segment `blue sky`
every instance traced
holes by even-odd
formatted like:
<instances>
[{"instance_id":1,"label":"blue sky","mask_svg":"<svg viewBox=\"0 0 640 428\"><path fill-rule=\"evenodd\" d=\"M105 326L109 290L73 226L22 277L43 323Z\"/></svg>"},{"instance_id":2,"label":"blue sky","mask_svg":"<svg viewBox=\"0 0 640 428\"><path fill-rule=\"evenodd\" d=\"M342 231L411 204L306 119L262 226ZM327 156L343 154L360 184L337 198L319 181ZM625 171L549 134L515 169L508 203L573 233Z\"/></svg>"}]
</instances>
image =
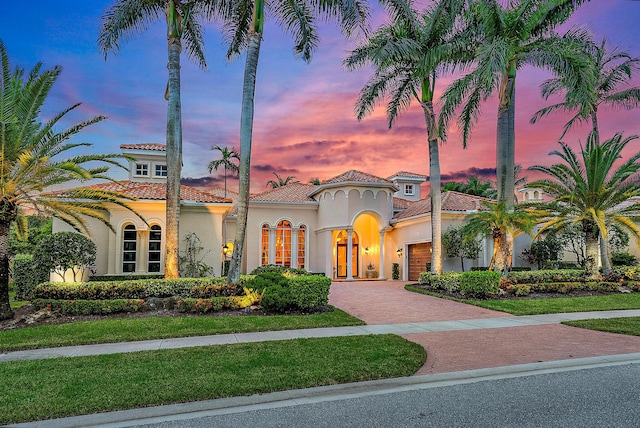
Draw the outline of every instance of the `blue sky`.
<instances>
[{"instance_id":1,"label":"blue sky","mask_svg":"<svg viewBox=\"0 0 640 428\"><path fill-rule=\"evenodd\" d=\"M328 23L321 26L320 45L310 65L294 57L290 38L269 21L265 30L258 71L254 136L252 191L264 190L272 172L295 176L303 182L315 177L326 179L350 169L357 169L385 177L401 169L428 174L428 155L422 114L417 105L404 113L392 130L387 129L383 106L359 123L354 116L353 105L370 71L346 72L340 64L355 41L348 41ZM100 15L112 2L104 0L68 0L61 2L24 0L5 4L0 19L1 36L13 65L31 69L39 60L47 67L61 65L63 70L44 112L47 117L79 101L84 104L68 118L71 124L102 113L109 119L87 129L75 140L91 142L96 152L119 152L119 144L148 143L165 143L166 103L163 97L167 77L165 24L161 22L122 44L120 52L109 55L106 61L96 47ZM211 25L206 27L205 49L209 70L204 72L182 55L182 87L184 164L183 175L198 182L210 176L205 165L216 156L210 149L215 144L239 147L240 111L244 57L228 63L224 58L225 50L218 28ZM547 103L539 95L539 84L550 76L545 72L527 67L519 72L517 90L516 161L526 166L552 163L548 153L556 147L565 117L555 115L532 127L528 122L532 114ZM486 103L468 149L464 150L455 131L441 151L442 177L461 180L472 173L489 178L495 165L495 104L491 100ZM587 25L597 41L606 35L611 45L621 46L634 55L640 55L639 38L640 2L625 0L595 0L582 6L568 24ZM629 134L640 134L640 109L632 112L602 112L601 127L604 139L619 131ZM587 127L572 132L564 139L576 148L586 137ZM214 173L209 185L221 185L221 177ZM375 22L384 21L384 15L376 9ZM636 142L629 148L638 151L640 143Z\"/></svg>"}]
</instances>

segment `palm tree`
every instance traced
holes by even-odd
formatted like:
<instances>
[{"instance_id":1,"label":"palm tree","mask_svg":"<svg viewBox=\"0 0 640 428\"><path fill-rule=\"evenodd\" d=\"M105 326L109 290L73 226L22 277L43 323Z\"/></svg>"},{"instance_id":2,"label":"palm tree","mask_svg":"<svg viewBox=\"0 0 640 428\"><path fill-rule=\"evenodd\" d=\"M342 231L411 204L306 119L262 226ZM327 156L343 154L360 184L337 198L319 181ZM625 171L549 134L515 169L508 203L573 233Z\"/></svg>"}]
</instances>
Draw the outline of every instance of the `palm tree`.
<instances>
[{"instance_id":1,"label":"palm tree","mask_svg":"<svg viewBox=\"0 0 640 428\"><path fill-rule=\"evenodd\" d=\"M102 24L99 35L98 44L106 59L108 51L119 52L121 40L147 29L150 23L166 18L168 46L168 80L165 98L168 102L166 137L167 169L166 218L166 237L165 278L175 278L179 277L179 226L180 204L180 184L182 161L182 130L180 88L180 54L184 43L188 53L202 68L207 68L202 47L203 41L201 26L195 17L203 16L211 19L225 14L225 2L221 0L203 0L184 2L180 0L115 0L114 4L106 9L101 18Z\"/></svg>"},{"instance_id":2,"label":"palm tree","mask_svg":"<svg viewBox=\"0 0 640 428\"><path fill-rule=\"evenodd\" d=\"M219 167L224 167L224 195L226 199L227 193L227 170L229 170L235 174L239 171L238 165L233 161L235 160L239 161L240 158L238 153L235 148L228 149L228 147L216 145L217 146L212 147L212 150L220 152L221 158L210 162L208 165L208 169L210 173L214 170L218 170Z\"/></svg>"},{"instance_id":3,"label":"palm tree","mask_svg":"<svg viewBox=\"0 0 640 428\"><path fill-rule=\"evenodd\" d=\"M227 59L239 55L241 51L246 50L246 57L243 86L241 118L238 214L234 247L227 278L227 283L238 283L240 276L241 262L245 239L250 188L250 169L254 108L254 99L259 53L264 30L265 10L289 33L295 37L294 53L301 56L304 61L310 61L312 53L318 43L316 16L327 18L333 17L339 19L341 28L348 36L355 27L364 28L368 17L368 8L359 0L296 0L292 1L278 0L271 2L260 0L233 0L231 16L227 19L223 29L229 44Z\"/></svg>"},{"instance_id":4,"label":"palm tree","mask_svg":"<svg viewBox=\"0 0 640 428\"><path fill-rule=\"evenodd\" d=\"M124 156L115 154L79 154L62 160L60 156L79 147L91 147L89 143L72 143L67 140L85 128L106 119L100 116L75 124L61 131L55 129L60 123L68 120L68 114L81 104L75 104L55 115L47 122L41 124L39 117L52 87L61 72L61 67L43 70L40 62L26 75L23 69L17 68L12 72L4 44L0 39L0 57L2 74L0 78L0 148L2 152L0 165L0 319L12 318L13 314L10 308L8 291L9 271L9 230L13 223L20 232L26 231L27 223L25 213L35 212L57 217L82 232L88 233L86 218L94 218L101 221L113 230L105 214L105 203L114 203L128 208L123 200L130 199L118 193L85 188L39 197L42 191L56 185L67 185L77 180L84 181L100 178L107 179L110 165L122 167L117 161Z\"/></svg>"},{"instance_id":5,"label":"palm tree","mask_svg":"<svg viewBox=\"0 0 640 428\"><path fill-rule=\"evenodd\" d=\"M632 197L640 195L640 190L636 173L640 170L640 153L631 156L614 170L614 164L622 158L621 153L629 142L635 140L638 136L624 137L619 132L611 139L598 145L596 133L591 132L584 147L581 151L581 158L565 143L560 143L561 149L549 153L561 158L562 162L549 167L541 166L531 166L530 170L539 171L551 177L531 183L531 187L538 187L555 199L551 202L537 204L533 207L544 223L538 233L541 234L548 230L560 232L572 225L580 225L585 237L586 254L585 273L587 279L598 279L599 275L597 267L598 243L600 234L605 240L607 236L606 222L617 225L637 239L640 239L640 230L634 221L640 221L640 203L629 202Z\"/></svg>"},{"instance_id":6,"label":"palm tree","mask_svg":"<svg viewBox=\"0 0 640 428\"><path fill-rule=\"evenodd\" d=\"M391 23L382 26L367 40L357 46L343 62L345 68L353 69L374 65L374 73L362 89L356 103L356 112L358 120L371 113L379 100L388 98L387 110L388 124L390 129L400 113L408 108L415 99L422 109L425 118L429 157L432 241L431 273L438 274L442 273L440 166L439 161L438 135L433 101L437 76L442 75L444 61L453 66L464 57L463 50L456 50L451 35L457 17L464 3L456 0L442 0L436 4L428 8L422 13L414 9L412 1L384 2L391 14Z\"/></svg>"},{"instance_id":7,"label":"palm tree","mask_svg":"<svg viewBox=\"0 0 640 428\"><path fill-rule=\"evenodd\" d=\"M484 210L468 215L462 228L462 235L469 239L490 235L493 239L493 248L492 257L488 269L500 271L506 275L511 266L512 256L512 245L509 241L522 232L530 234L534 225L534 217L528 212L518 207L510 207L505 200L494 203L483 201Z\"/></svg>"},{"instance_id":8,"label":"palm tree","mask_svg":"<svg viewBox=\"0 0 640 428\"><path fill-rule=\"evenodd\" d=\"M590 121L596 144L600 144L598 124L598 109L602 105L617 109L631 109L640 107L640 87L629 87L628 84L632 77L632 71L640 66L640 57L634 57L618 48L608 49L605 38L600 45L591 44L591 49L587 50L592 60L588 64L588 72L596 82L594 86L579 85L571 87L571 82L565 81L564 76L558 76L542 83L542 95L546 99L554 95L564 95L565 100L542 109L535 113L530 122L535 123L542 118L556 111L575 113L572 118L565 124L561 139L571 127L580 122ZM606 240L600 238L601 260L604 273L609 273L611 269Z\"/></svg>"},{"instance_id":9,"label":"palm tree","mask_svg":"<svg viewBox=\"0 0 640 428\"><path fill-rule=\"evenodd\" d=\"M276 173L274 171L273 175L275 175L276 179L277 180L270 180L267 182L267 186L271 186L273 190L274 189L285 186L289 184L300 183L300 181L296 180L294 176L288 176L284 179Z\"/></svg>"},{"instance_id":10,"label":"palm tree","mask_svg":"<svg viewBox=\"0 0 640 428\"><path fill-rule=\"evenodd\" d=\"M527 65L550 69L558 75L565 76L566 81L579 85L588 84L584 74L585 56L580 54L579 47L584 45L588 37L584 30L572 30L560 38L553 30L568 19L573 11L586 0L527 0L504 2L497 0L474 1L467 16L466 43L477 47L474 69L451 84L444 93L439 128L445 138L447 126L457 113L458 107L463 106L457 123L463 132L463 146L466 147L470 131L480 115L480 104L495 92L498 92L498 107L496 160L498 200L505 200L508 206L513 205L515 156L515 89L517 70Z\"/></svg>"}]
</instances>

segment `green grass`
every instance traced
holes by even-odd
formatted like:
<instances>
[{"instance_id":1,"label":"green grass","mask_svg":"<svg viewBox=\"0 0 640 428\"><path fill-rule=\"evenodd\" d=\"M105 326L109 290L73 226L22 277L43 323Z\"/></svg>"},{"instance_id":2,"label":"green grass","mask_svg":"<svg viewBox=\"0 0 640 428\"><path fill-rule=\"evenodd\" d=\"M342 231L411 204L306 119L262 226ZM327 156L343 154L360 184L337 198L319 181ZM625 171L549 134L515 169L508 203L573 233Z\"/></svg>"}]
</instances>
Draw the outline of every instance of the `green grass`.
<instances>
[{"instance_id":1,"label":"green grass","mask_svg":"<svg viewBox=\"0 0 640 428\"><path fill-rule=\"evenodd\" d=\"M602 311L609 310L640 309L640 293L629 293L627 294L615 294L598 296L545 298L533 299L490 299L486 300L460 299L450 299L453 300L515 315L527 315L572 312ZM449 297L412 286L406 285L407 290L444 298Z\"/></svg>"},{"instance_id":2,"label":"green grass","mask_svg":"<svg viewBox=\"0 0 640 428\"><path fill-rule=\"evenodd\" d=\"M84 357L0 363L0 425L5 424L140 407L263 393L316 386L413 375L426 360L425 350L421 346L394 335L377 335L295 340L154 351Z\"/></svg>"},{"instance_id":3,"label":"green grass","mask_svg":"<svg viewBox=\"0 0 640 428\"><path fill-rule=\"evenodd\" d=\"M629 317L627 318L595 319L589 320L584 320L567 322L563 322L563 324L593 330L637 336L640 336L640 317Z\"/></svg>"},{"instance_id":4,"label":"green grass","mask_svg":"<svg viewBox=\"0 0 640 428\"><path fill-rule=\"evenodd\" d=\"M331 312L306 315L269 316L190 316L168 317L122 318L48 325L0 331L0 350L5 352L15 350L78 345L84 344L107 343L205 335L298 329L354 325L364 325L363 321L351 316L340 310L335 309Z\"/></svg>"}]
</instances>

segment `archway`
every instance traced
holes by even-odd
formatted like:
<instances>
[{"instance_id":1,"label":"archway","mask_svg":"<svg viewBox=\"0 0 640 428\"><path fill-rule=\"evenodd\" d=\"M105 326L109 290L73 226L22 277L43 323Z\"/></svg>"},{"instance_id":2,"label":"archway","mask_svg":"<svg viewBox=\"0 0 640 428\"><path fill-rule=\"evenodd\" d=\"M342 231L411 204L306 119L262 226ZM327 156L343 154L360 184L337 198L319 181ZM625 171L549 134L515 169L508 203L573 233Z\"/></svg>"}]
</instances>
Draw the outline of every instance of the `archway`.
<instances>
[{"instance_id":1,"label":"archway","mask_svg":"<svg viewBox=\"0 0 640 428\"><path fill-rule=\"evenodd\" d=\"M336 240L336 278L348 278L348 273L347 268L348 262L347 258L348 250L348 234L347 230L342 230L337 233ZM359 241L357 233L352 233L352 277L358 277L359 256Z\"/></svg>"}]
</instances>

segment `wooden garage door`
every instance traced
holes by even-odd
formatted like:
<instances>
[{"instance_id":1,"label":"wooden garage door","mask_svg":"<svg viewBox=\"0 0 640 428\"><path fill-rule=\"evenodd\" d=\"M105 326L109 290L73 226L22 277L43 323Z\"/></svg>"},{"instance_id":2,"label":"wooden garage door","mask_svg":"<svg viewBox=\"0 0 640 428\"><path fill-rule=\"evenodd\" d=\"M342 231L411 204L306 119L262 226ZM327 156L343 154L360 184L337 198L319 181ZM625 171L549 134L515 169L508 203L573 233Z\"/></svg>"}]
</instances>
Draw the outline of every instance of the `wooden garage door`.
<instances>
[{"instance_id":1,"label":"wooden garage door","mask_svg":"<svg viewBox=\"0 0 640 428\"><path fill-rule=\"evenodd\" d=\"M413 244L408 246L408 252L409 280L416 281L419 279L419 274L426 271L426 263L431 262L431 243L424 243L420 244Z\"/></svg>"}]
</instances>

